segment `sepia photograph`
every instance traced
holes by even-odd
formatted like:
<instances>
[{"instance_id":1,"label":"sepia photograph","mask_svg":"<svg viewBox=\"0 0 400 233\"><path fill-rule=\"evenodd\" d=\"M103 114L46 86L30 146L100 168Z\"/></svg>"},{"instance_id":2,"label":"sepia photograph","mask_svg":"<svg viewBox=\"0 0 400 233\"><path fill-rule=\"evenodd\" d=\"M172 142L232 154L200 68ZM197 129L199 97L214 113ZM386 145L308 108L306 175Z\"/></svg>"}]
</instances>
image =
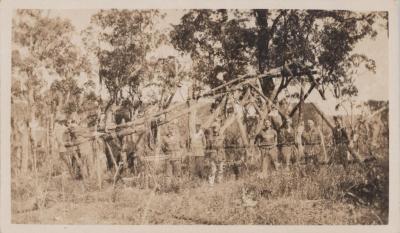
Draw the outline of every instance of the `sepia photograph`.
<instances>
[{"instance_id":1,"label":"sepia photograph","mask_svg":"<svg viewBox=\"0 0 400 233\"><path fill-rule=\"evenodd\" d=\"M10 152L11 224L118 225L387 225L389 221L389 100L390 78L389 11L369 11L314 9L223 8L219 9L114 9L13 9L11 23L11 86Z\"/></svg>"}]
</instances>

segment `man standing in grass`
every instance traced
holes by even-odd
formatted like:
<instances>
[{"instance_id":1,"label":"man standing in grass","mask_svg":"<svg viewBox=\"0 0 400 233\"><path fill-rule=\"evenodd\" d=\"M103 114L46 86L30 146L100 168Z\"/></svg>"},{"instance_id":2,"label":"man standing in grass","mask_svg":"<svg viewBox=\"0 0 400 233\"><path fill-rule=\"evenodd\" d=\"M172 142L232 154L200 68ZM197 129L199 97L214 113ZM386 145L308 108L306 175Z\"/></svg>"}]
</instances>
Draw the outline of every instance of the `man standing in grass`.
<instances>
[{"instance_id":1,"label":"man standing in grass","mask_svg":"<svg viewBox=\"0 0 400 233\"><path fill-rule=\"evenodd\" d=\"M181 171L182 149L183 147L181 139L178 134L174 130L172 125L169 125L167 129L167 133L166 134L162 139L162 144L161 142L163 152L164 152L167 157L166 166L166 177L167 183L171 183L173 177L180 179L181 177Z\"/></svg>"},{"instance_id":2,"label":"man standing in grass","mask_svg":"<svg viewBox=\"0 0 400 233\"><path fill-rule=\"evenodd\" d=\"M333 162L335 162L339 164L342 164L344 168L346 168L348 163L347 154L349 142L349 139L346 131L343 125L342 119L339 117L335 116L334 118L335 124L335 128L333 128L333 141L335 146L334 149L334 153Z\"/></svg>"},{"instance_id":3,"label":"man standing in grass","mask_svg":"<svg viewBox=\"0 0 400 233\"><path fill-rule=\"evenodd\" d=\"M280 166L278 159L277 142L277 132L270 126L272 126L271 121L267 119L264 123L264 127L262 131L256 136L255 140L255 144L260 148L261 154L261 177L264 177L270 169L271 164L273 163L275 169L279 168Z\"/></svg>"},{"instance_id":4,"label":"man standing in grass","mask_svg":"<svg viewBox=\"0 0 400 233\"><path fill-rule=\"evenodd\" d=\"M207 158L209 162L210 170L208 178L209 183L211 186L214 185L214 182L220 183L223 179L224 167L225 156L224 147L224 142L223 137L220 133L219 125L216 121L212 126L212 132L208 136L206 150L207 148Z\"/></svg>"},{"instance_id":5,"label":"man standing in grass","mask_svg":"<svg viewBox=\"0 0 400 233\"><path fill-rule=\"evenodd\" d=\"M357 157L360 162L362 162L367 159L372 157L371 148L371 143L369 143L369 128L366 121L363 117L359 117L357 121L355 129L353 131L352 139L350 143L349 142L349 147L351 147L353 151L353 154Z\"/></svg>"},{"instance_id":6,"label":"man standing in grass","mask_svg":"<svg viewBox=\"0 0 400 233\"><path fill-rule=\"evenodd\" d=\"M195 125L196 131L193 135L192 139L192 143L193 161L190 161L191 168L190 170L195 174L193 175L201 177L203 176L203 172L204 154L205 156L204 150L206 143L205 135L203 130L201 128L201 124L198 123Z\"/></svg>"},{"instance_id":7,"label":"man standing in grass","mask_svg":"<svg viewBox=\"0 0 400 233\"><path fill-rule=\"evenodd\" d=\"M279 137L279 141L280 151L285 162L286 167L289 171L291 165L291 161L295 156L296 152L295 143L295 132L293 128L292 127L292 120L289 118L287 118L283 128L280 130Z\"/></svg>"},{"instance_id":8,"label":"man standing in grass","mask_svg":"<svg viewBox=\"0 0 400 233\"><path fill-rule=\"evenodd\" d=\"M257 125L258 119L256 107L255 108L256 103L252 100L245 105L246 119L247 128L247 132L252 138L254 135L255 129Z\"/></svg>"},{"instance_id":9,"label":"man standing in grass","mask_svg":"<svg viewBox=\"0 0 400 233\"><path fill-rule=\"evenodd\" d=\"M304 146L304 157L305 161L303 161L307 164L311 162L316 166L319 160L318 157L320 156L321 150L321 134L315 125L313 120L309 120L307 121L308 125L308 130L303 132L302 137L302 142Z\"/></svg>"}]
</instances>

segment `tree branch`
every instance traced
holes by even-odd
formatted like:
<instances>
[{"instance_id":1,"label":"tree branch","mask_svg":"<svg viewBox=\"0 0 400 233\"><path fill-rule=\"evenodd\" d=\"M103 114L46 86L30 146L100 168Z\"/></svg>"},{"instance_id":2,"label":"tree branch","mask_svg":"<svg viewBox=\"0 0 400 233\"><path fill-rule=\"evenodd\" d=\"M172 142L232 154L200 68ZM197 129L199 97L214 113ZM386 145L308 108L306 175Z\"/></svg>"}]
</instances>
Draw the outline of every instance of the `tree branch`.
<instances>
[{"instance_id":1,"label":"tree branch","mask_svg":"<svg viewBox=\"0 0 400 233\"><path fill-rule=\"evenodd\" d=\"M288 10L282 10L278 16L274 19L271 27L269 31L270 37L268 38L272 38L273 33L275 33L276 28L280 18L285 15L286 15L287 11Z\"/></svg>"},{"instance_id":2,"label":"tree branch","mask_svg":"<svg viewBox=\"0 0 400 233\"><path fill-rule=\"evenodd\" d=\"M306 100L306 99L315 87L317 85L314 83L312 83L309 89L305 95L304 94L303 100L300 100L300 101L292 110L289 115L291 117L295 114L298 109L303 101Z\"/></svg>"}]
</instances>

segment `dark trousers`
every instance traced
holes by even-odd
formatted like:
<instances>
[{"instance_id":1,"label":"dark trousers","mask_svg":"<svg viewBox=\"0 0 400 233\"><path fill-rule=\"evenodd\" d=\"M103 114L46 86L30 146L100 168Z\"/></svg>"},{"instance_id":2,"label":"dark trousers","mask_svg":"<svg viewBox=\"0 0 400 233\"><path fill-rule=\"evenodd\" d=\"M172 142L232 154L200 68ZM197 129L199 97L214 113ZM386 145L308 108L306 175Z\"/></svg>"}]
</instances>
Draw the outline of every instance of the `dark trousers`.
<instances>
[{"instance_id":1,"label":"dark trousers","mask_svg":"<svg viewBox=\"0 0 400 233\"><path fill-rule=\"evenodd\" d=\"M193 178L197 178L195 177L202 178L206 176L205 173L205 156L190 156L187 161L188 167L188 172L190 177Z\"/></svg>"},{"instance_id":2,"label":"dark trousers","mask_svg":"<svg viewBox=\"0 0 400 233\"><path fill-rule=\"evenodd\" d=\"M336 144L334 153L333 162L339 164L341 164L346 168L348 164L347 153L347 144L343 143L339 143L337 144Z\"/></svg>"}]
</instances>

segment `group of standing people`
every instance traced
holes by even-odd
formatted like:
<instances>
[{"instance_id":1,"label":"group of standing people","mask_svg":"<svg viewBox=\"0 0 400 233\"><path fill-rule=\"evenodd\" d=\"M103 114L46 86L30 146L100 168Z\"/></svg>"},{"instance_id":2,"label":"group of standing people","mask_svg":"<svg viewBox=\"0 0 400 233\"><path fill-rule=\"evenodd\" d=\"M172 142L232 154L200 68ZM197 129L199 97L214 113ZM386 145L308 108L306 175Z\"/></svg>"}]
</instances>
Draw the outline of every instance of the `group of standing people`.
<instances>
[{"instance_id":1,"label":"group of standing people","mask_svg":"<svg viewBox=\"0 0 400 233\"><path fill-rule=\"evenodd\" d=\"M301 120L294 126L291 118L280 118L280 113L275 105L271 105L267 114L259 110L254 102L249 102L245 107L247 111L234 109L231 115L227 115L225 119L229 119L233 114L237 121L243 123L247 126L247 133L250 140L243 140L243 125L239 126L241 132L233 132L237 137L227 134L226 127L217 119L210 127L202 128L200 123L195 125L195 132L191 133L188 141L181 136L179 128L179 123L176 119L172 124L167 124L163 134L157 133L157 122L151 122L151 133L154 137L152 143L161 145L161 151L157 151L156 155L163 154L165 163L164 176L170 181L177 178L181 179L186 172L189 177L197 176L208 181L210 185L222 182L227 174L233 172L237 179L249 166L249 161L254 159L256 154L260 155L258 176L265 177L271 172L281 168L290 170L294 164L303 165L309 164L316 166L326 163L336 163L347 167L350 155L357 159L356 155L360 150L354 148L361 148L360 139L368 138L368 133L361 133L365 128L361 123L358 129L358 134L353 134L349 136L341 117L334 117L335 126L331 128L332 141L326 142L320 128L310 119L305 121ZM134 165L140 166L140 154L149 154L138 152L137 148L134 139L131 144L127 136L122 136L117 144L119 151L115 158L127 168L134 161ZM64 121L64 123L56 124L55 130L56 148L63 159L67 153L65 141L72 141L74 136L73 131L77 124L72 120ZM121 118L115 123L119 125L131 120L123 113ZM327 151L328 144L332 144L332 150ZM246 112L241 115L235 112ZM261 114L265 114L266 118L262 118ZM65 135L71 137L65 140ZM155 135L161 135L157 140Z\"/></svg>"},{"instance_id":2,"label":"group of standing people","mask_svg":"<svg viewBox=\"0 0 400 233\"><path fill-rule=\"evenodd\" d=\"M323 136L320 130L315 124L313 120L307 120L306 128L302 121L295 130L291 118L286 119L278 130L274 129L271 119L266 119L260 132L256 135L254 140L248 148L252 147L259 151L260 155L260 167L258 175L265 178L271 171L282 168L290 170L295 163L302 165L310 164L315 166L326 163L338 163L347 168L349 145L350 141L341 118L335 116L335 126L332 130L333 156L328 157ZM238 166L227 166L231 164L245 163L244 148L243 144L234 145L228 141L226 135L221 130L220 124L214 122L209 129L202 130L199 123L196 126L196 130L191 139L191 150L189 150L188 168L195 176L199 176L207 179L210 185L222 182L227 171L226 167L236 168L235 175L238 171ZM183 156L176 153L184 148L182 141L178 139L174 132L173 126L169 126L166 134L162 141L163 150L169 158L166 163L166 177L182 176L182 166ZM229 154L240 154L240 159L234 158Z\"/></svg>"},{"instance_id":3,"label":"group of standing people","mask_svg":"<svg viewBox=\"0 0 400 233\"><path fill-rule=\"evenodd\" d=\"M264 126L260 133L256 135L255 141L255 145L258 146L261 153L261 176L265 176L269 172L280 168L284 166L287 170L292 166L293 162L297 162L301 164L310 163L316 164L320 157L322 136L312 120L308 120L308 129L305 131L303 124L300 124L297 130L294 130L291 119L286 119L283 125L283 127L278 130L274 129L270 120L266 119L264 122Z\"/></svg>"},{"instance_id":4,"label":"group of standing people","mask_svg":"<svg viewBox=\"0 0 400 233\"><path fill-rule=\"evenodd\" d=\"M256 136L255 143L260 149L261 153L261 162L262 166L261 171L262 175L266 175L270 171L285 166L288 171L294 162L301 164L311 164L316 166L320 164L331 163L341 164L346 168L348 164L348 156L356 156L350 147L350 139L344 126L342 118L338 117L334 117L335 125L332 129L332 156L328 156L328 153L323 134L319 128L315 124L313 120L308 120L306 129L301 121L296 131L294 130L291 119L287 119L283 125L278 131L273 128L270 120L265 120L264 127L260 133Z\"/></svg>"},{"instance_id":5,"label":"group of standing people","mask_svg":"<svg viewBox=\"0 0 400 233\"><path fill-rule=\"evenodd\" d=\"M223 175L225 157L224 148L224 138L220 136L217 123L213 123L209 130L204 131L199 124L196 124L196 130L191 138L191 143L190 156L184 156L184 148L185 146L182 139L179 135L179 132L171 125L167 126L165 135L161 138L161 145L162 151L167 158L165 164L165 175L168 181L174 178L180 179L183 172L182 167L186 167L190 176L207 177L210 184L214 184L214 182L221 182Z\"/></svg>"},{"instance_id":6,"label":"group of standing people","mask_svg":"<svg viewBox=\"0 0 400 233\"><path fill-rule=\"evenodd\" d=\"M196 124L195 131L191 134L188 142L181 136L178 120L166 125L164 133L159 138L161 154L165 156L163 160L164 167L163 174L167 181L180 180L184 175L191 178L196 177L207 180L210 185L223 182L226 175L234 174L236 178L245 174L250 166L254 167L254 163L248 162L259 158L258 173L258 177L266 177L272 172L279 169L291 170L296 165L303 167L308 164L316 167L321 164L330 163L342 164L345 169L348 164L349 156L355 157L354 150L353 135L349 135L340 117L334 117L335 126L331 128L332 141L324 142L326 138L313 120L300 121L295 128L290 117L278 122L269 113L262 122L255 116L250 123L253 134L249 134L251 140L245 143L237 129L227 134L226 127L218 119L210 127L202 128L200 124ZM74 122L69 122L66 126L59 124L56 131L57 147L61 155L66 153L64 142L64 133L74 127ZM135 151L127 149L129 142L122 139L120 149L120 156L124 167L129 165L128 151ZM140 167L140 153L134 152L135 160ZM327 147L332 150L327 151ZM71 133L67 135L74 136Z\"/></svg>"}]
</instances>

